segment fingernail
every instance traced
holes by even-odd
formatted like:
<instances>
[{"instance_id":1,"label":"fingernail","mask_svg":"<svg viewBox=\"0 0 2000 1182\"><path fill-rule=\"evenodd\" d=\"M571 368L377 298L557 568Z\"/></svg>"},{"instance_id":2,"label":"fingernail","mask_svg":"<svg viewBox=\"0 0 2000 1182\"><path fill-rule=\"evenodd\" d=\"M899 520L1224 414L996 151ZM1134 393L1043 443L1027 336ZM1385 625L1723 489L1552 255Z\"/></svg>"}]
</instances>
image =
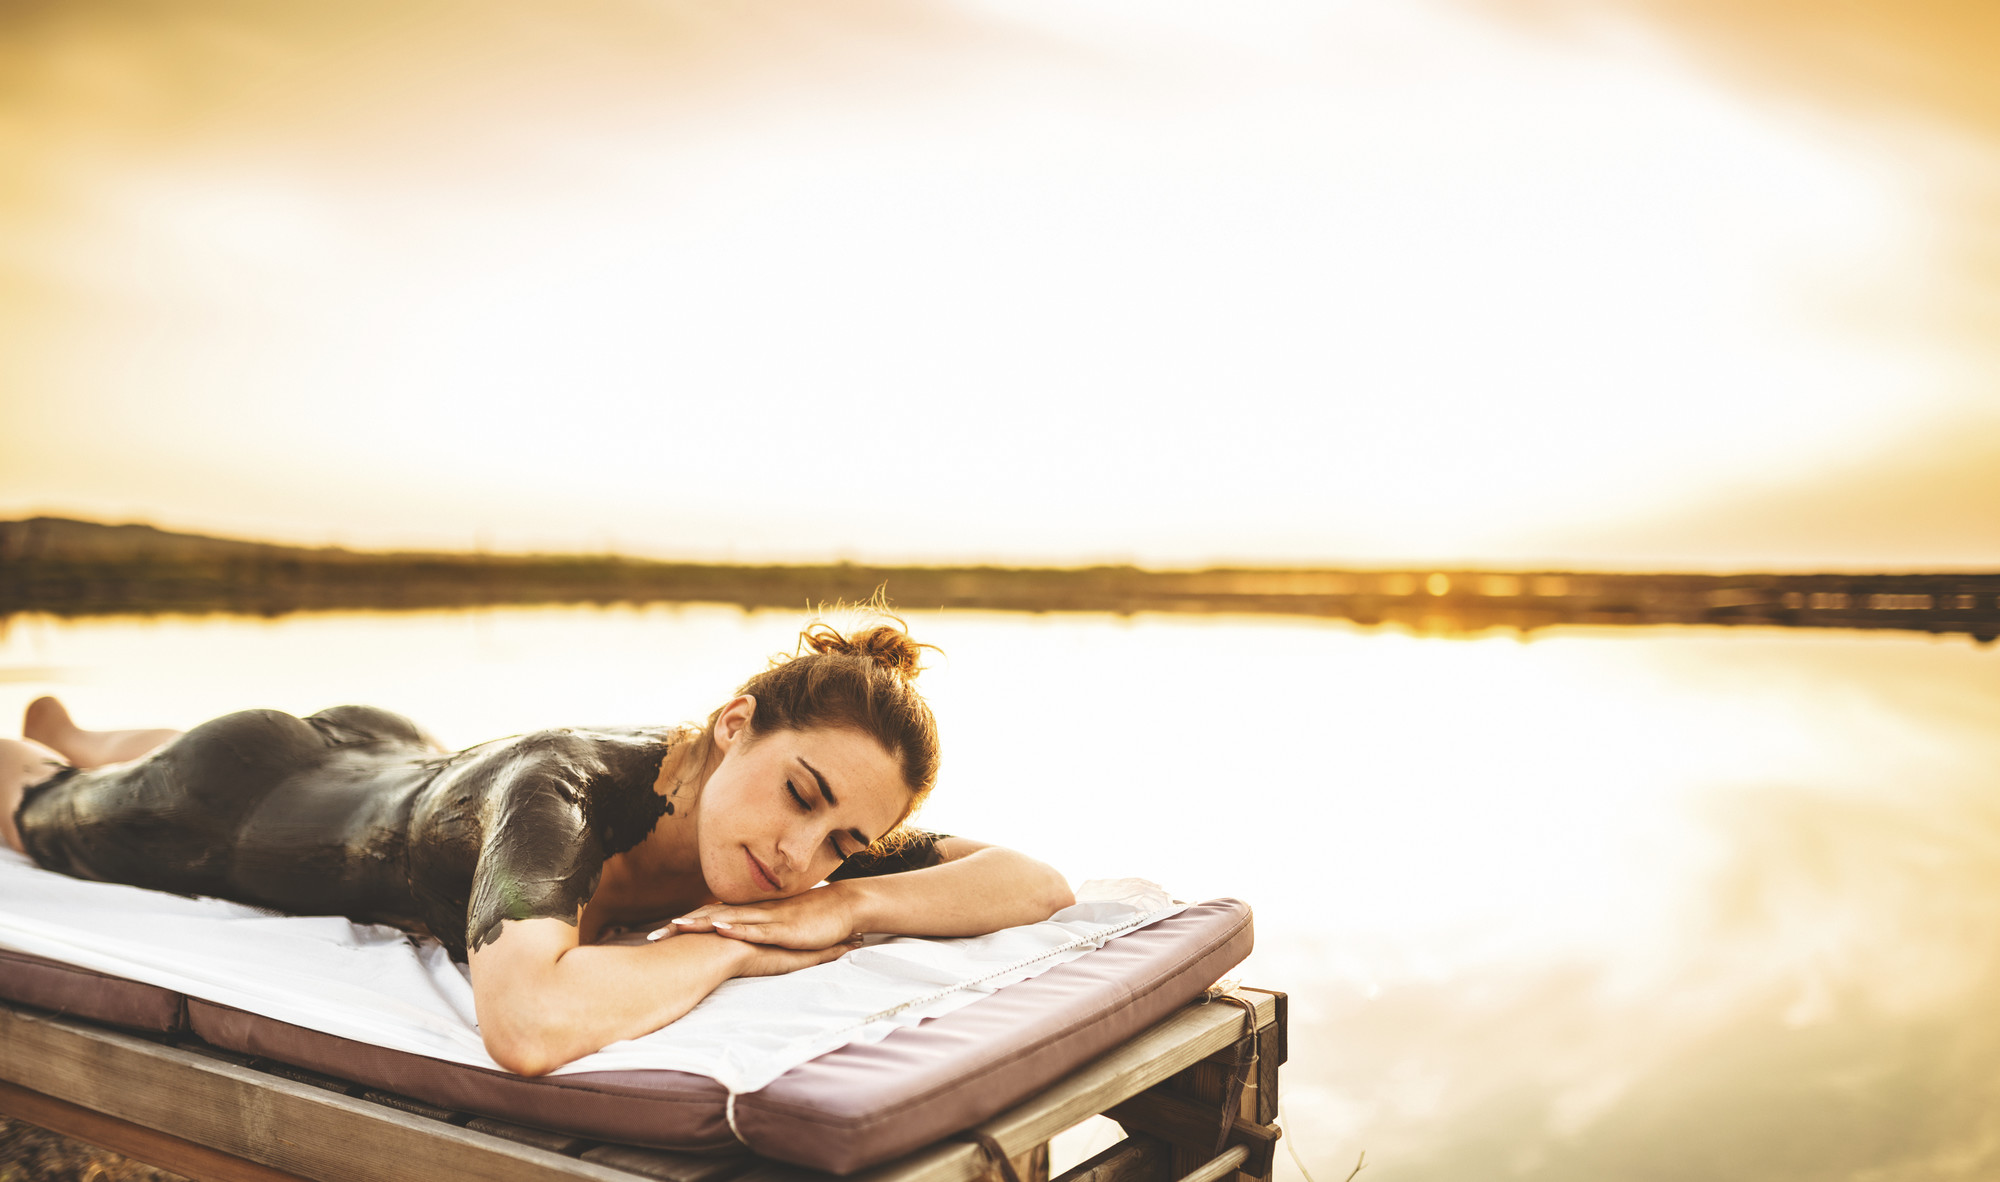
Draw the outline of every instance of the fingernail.
<instances>
[{"instance_id":1,"label":"fingernail","mask_svg":"<svg viewBox=\"0 0 2000 1182\"><path fill-rule=\"evenodd\" d=\"M733 926L726 922L717 921L712 923L713 927L719 930L731 930Z\"/></svg>"},{"instance_id":2,"label":"fingernail","mask_svg":"<svg viewBox=\"0 0 2000 1182\"><path fill-rule=\"evenodd\" d=\"M686 924L696 922L692 917L680 917L669 921L674 924Z\"/></svg>"},{"instance_id":3,"label":"fingernail","mask_svg":"<svg viewBox=\"0 0 2000 1182\"><path fill-rule=\"evenodd\" d=\"M646 940L650 942L658 940L670 934L670 930L666 928L661 928L651 932L646 936Z\"/></svg>"}]
</instances>

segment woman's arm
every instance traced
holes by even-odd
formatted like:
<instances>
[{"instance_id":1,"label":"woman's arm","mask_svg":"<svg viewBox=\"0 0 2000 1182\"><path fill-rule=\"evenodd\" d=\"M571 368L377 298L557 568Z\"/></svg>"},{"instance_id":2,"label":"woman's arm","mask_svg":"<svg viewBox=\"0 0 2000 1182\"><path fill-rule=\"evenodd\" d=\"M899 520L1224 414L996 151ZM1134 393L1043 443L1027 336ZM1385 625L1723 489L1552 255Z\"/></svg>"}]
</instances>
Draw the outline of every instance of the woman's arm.
<instances>
[{"instance_id":1,"label":"woman's arm","mask_svg":"<svg viewBox=\"0 0 2000 1182\"><path fill-rule=\"evenodd\" d=\"M469 965L480 1032L488 1052L503 1068L524 1075L537 1076L621 1039L645 1035L679 1018L724 981L734 977L783 973L834 959L848 949L844 943L807 951L762 946L696 933L650 944L578 946L578 927L555 917L504 921L498 934L470 953Z\"/></svg>"},{"instance_id":2,"label":"woman's arm","mask_svg":"<svg viewBox=\"0 0 2000 1182\"><path fill-rule=\"evenodd\" d=\"M709 905L674 923L671 929L683 933L713 932L741 941L799 949L823 948L869 932L927 936L969 936L1043 920L1075 901L1066 880L1050 866L1015 851L959 837L947 837L936 844L941 864L922 869L832 882L790 898L748 905Z\"/></svg>"}]
</instances>

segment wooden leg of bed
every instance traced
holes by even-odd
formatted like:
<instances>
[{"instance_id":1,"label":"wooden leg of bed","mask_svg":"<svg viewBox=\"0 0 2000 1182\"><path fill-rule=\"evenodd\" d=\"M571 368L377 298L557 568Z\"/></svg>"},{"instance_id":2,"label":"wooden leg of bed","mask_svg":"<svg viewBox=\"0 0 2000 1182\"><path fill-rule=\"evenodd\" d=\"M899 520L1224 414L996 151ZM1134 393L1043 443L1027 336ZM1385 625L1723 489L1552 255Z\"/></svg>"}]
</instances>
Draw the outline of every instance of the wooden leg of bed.
<instances>
[{"instance_id":1,"label":"wooden leg of bed","mask_svg":"<svg viewBox=\"0 0 2000 1182\"><path fill-rule=\"evenodd\" d=\"M1131 1134L1145 1134L1166 1144L1169 1156L1164 1170L1148 1175L1159 1180L1179 1179L1183 1182L1271 1182L1275 1144L1281 1134L1276 1125L1279 1085L1278 1070L1288 1056L1286 995L1272 991L1252 990L1275 998L1277 1021L1141 1093L1105 1111Z\"/></svg>"},{"instance_id":2,"label":"wooden leg of bed","mask_svg":"<svg viewBox=\"0 0 2000 1182\"><path fill-rule=\"evenodd\" d=\"M1244 986L1243 992L1266 994L1274 999L1276 1008L1276 1022L1260 1031L1259 1063L1257 1072L1251 1082L1252 1092L1247 1093L1243 1120L1260 1125L1272 1125L1278 1120L1277 1108L1279 1096L1279 1068L1288 1060L1288 995L1282 992L1259 989L1253 986Z\"/></svg>"},{"instance_id":3,"label":"wooden leg of bed","mask_svg":"<svg viewBox=\"0 0 2000 1182\"><path fill-rule=\"evenodd\" d=\"M1043 1142L1025 1153L1014 1156L1010 1159L1015 1170L1019 1182L1049 1182L1049 1171L1050 1159L1048 1142Z\"/></svg>"},{"instance_id":4,"label":"wooden leg of bed","mask_svg":"<svg viewBox=\"0 0 2000 1182\"><path fill-rule=\"evenodd\" d=\"M305 1182L300 1177L51 1097L0 1080L0 1113L166 1170L211 1182Z\"/></svg>"},{"instance_id":5,"label":"wooden leg of bed","mask_svg":"<svg viewBox=\"0 0 2000 1182\"><path fill-rule=\"evenodd\" d=\"M1055 1182L1163 1182L1170 1177L1172 1150L1165 1141L1145 1133L1133 1132L1124 1139L1061 1175Z\"/></svg>"},{"instance_id":6,"label":"wooden leg of bed","mask_svg":"<svg viewBox=\"0 0 2000 1182\"><path fill-rule=\"evenodd\" d=\"M1247 1158L1247 1149L1239 1145L1229 1148L1219 1155L1180 1178L1177 1182L1217 1182L1234 1174Z\"/></svg>"},{"instance_id":7,"label":"wooden leg of bed","mask_svg":"<svg viewBox=\"0 0 2000 1182\"><path fill-rule=\"evenodd\" d=\"M1230 1138L1230 1145L1243 1147L1246 1151L1246 1159L1239 1167L1238 1178L1259 1182L1271 1182L1275 1161L1275 1147L1283 1132L1276 1124L1256 1124L1238 1120L1233 1127Z\"/></svg>"}]
</instances>

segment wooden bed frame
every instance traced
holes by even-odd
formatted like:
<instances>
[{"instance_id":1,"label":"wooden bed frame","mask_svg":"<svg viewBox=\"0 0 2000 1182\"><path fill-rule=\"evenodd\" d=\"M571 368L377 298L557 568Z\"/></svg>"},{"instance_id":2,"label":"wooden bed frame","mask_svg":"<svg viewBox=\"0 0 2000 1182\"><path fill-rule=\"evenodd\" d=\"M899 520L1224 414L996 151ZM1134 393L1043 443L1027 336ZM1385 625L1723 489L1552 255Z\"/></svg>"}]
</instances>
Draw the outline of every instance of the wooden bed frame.
<instances>
[{"instance_id":1,"label":"wooden bed frame","mask_svg":"<svg viewBox=\"0 0 2000 1182\"><path fill-rule=\"evenodd\" d=\"M444 1178L523 1182L587 1179L597 1182L830 1182L832 1175L738 1152L707 1156L614 1145L456 1112L277 1063L213 1048L190 1035L147 1036L0 1001L0 1113L204 1182L437 1182ZM1037 1182L1270 1182L1277 1129L1278 1068L1287 1059L1285 994L1250 988L1219 989L970 1132L852 1176L858 1182L973 1182L990 1178ZM1052 1181L1047 1144L1057 1134L1098 1113L1122 1124L1127 1138Z\"/></svg>"}]
</instances>

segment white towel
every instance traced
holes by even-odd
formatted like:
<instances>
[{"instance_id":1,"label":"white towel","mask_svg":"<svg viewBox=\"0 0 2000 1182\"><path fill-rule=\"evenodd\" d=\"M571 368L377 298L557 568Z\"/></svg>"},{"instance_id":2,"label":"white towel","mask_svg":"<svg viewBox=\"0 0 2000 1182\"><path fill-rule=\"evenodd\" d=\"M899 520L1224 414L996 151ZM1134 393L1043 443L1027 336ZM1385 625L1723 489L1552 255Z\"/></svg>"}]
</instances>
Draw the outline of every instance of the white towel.
<instances>
[{"instance_id":1,"label":"white towel","mask_svg":"<svg viewBox=\"0 0 2000 1182\"><path fill-rule=\"evenodd\" d=\"M0 947L146 983L342 1037L466 1065L496 1069L477 1032L469 977L437 942L335 917L288 917L233 903L81 880L39 869L19 854L0 848ZM1007 984L1025 980L1183 909L1151 882L1126 879L1085 883L1077 904L1046 921L961 940L897 938L876 942L829 963L782 976L729 980L683 1018L652 1034L618 1043L560 1068L557 1073L670 1068L709 1076L735 1093L755 1091L798 1064L853 1042L878 1042L894 1029L958 1009Z\"/></svg>"}]
</instances>

